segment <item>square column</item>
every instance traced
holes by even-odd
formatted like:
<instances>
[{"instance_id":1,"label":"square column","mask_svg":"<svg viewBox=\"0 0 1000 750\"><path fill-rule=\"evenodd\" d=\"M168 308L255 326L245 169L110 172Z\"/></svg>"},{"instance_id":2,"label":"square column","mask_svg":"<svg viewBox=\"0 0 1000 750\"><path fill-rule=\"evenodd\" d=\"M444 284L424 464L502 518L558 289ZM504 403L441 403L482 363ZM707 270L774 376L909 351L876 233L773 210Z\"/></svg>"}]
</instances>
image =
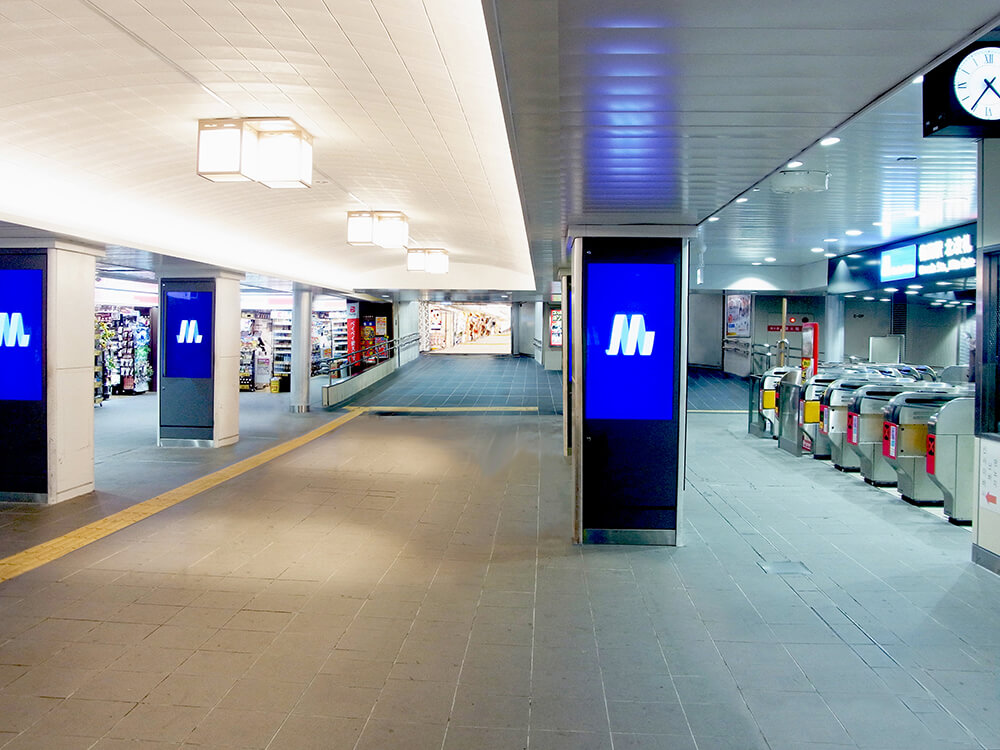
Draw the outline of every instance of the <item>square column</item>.
<instances>
[{"instance_id":1,"label":"square column","mask_svg":"<svg viewBox=\"0 0 1000 750\"><path fill-rule=\"evenodd\" d=\"M158 446L220 447L238 442L239 436L239 396L240 292L239 277L224 271L212 276L163 277L160 283L160 334L159 423Z\"/></svg>"},{"instance_id":2,"label":"square column","mask_svg":"<svg viewBox=\"0 0 1000 750\"><path fill-rule=\"evenodd\" d=\"M94 491L94 282L98 249L59 240L2 239L0 255L0 421L18 428L0 433L0 500L55 503Z\"/></svg>"}]
</instances>

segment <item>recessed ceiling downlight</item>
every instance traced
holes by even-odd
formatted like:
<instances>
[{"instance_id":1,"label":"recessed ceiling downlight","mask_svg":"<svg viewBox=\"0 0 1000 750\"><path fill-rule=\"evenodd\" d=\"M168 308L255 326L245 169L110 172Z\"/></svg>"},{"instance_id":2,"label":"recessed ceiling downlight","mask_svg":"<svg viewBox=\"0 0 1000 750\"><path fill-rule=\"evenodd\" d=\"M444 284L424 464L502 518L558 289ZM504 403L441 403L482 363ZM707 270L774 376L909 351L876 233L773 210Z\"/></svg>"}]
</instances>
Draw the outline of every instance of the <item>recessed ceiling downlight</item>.
<instances>
[{"instance_id":1,"label":"recessed ceiling downlight","mask_svg":"<svg viewBox=\"0 0 1000 750\"><path fill-rule=\"evenodd\" d=\"M840 138L834 136L830 136L821 140L820 145L825 147L835 145L840 142Z\"/></svg>"}]
</instances>

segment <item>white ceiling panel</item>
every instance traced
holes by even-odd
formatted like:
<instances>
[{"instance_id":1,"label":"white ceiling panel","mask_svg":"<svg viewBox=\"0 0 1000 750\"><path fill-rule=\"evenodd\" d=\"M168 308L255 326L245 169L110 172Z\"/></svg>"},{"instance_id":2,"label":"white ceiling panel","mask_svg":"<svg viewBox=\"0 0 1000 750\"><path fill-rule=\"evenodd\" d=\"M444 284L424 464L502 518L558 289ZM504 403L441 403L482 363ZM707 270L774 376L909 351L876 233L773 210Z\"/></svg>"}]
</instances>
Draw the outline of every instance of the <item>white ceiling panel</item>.
<instances>
[{"instance_id":1,"label":"white ceiling panel","mask_svg":"<svg viewBox=\"0 0 1000 750\"><path fill-rule=\"evenodd\" d=\"M480 3L474 0L431 3L420 0L240 0L42 0L0 4L0 153L5 182L0 188L0 218L99 241L342 289L363 286L532 288L534 283L523 216L496 84L491 57ZM249 184L213 184L194 174L196 127L199 117L291 115L315 135L315 186L310 190L280 191ZM406 274L403 253L346 246L346 211L362 208L403 210L410 215L412 244L442 246L451 252L451 272L447 277Z\"/></svg>"}]
</instances>

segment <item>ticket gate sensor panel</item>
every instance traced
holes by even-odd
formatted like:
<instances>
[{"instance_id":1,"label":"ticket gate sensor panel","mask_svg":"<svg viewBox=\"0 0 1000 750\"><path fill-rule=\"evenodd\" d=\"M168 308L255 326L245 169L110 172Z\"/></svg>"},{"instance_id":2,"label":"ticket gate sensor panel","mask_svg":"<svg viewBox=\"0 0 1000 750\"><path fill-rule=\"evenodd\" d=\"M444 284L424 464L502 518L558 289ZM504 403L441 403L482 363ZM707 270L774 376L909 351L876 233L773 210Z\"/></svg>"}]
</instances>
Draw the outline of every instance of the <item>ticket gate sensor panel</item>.
<instances>
[{"instance_id":1,"label":"ticket gate sensor panel","mask_svg":"<svg viewBox=\"0 0 1000 750\"><path fill-rule=\"evenodd\" d=\"M974 398L961 397L953 400L943 406L931 417L928 426L926 469L932 481L940 487L944 500L943 510L951 523L958 525L971 525L977 490L977 453L974 436L975 402Z\"/></svg>"},{"instance_id":2,"label":"ticket gate sensor panel","mask_svg":"<svg viewBox=\"0 0 1000 750\"><path fill-rule=\"evenodd\" d=\"M891 399L884 409L882 455L896 473L898 490L905 501L915 505L927 506L943 504L943 495L940 486L932 480L926 469L926 450L929 421L942 406L958 397L958 393L927 393L912 392L900 394Z\"/></svg>"}]
</instances>

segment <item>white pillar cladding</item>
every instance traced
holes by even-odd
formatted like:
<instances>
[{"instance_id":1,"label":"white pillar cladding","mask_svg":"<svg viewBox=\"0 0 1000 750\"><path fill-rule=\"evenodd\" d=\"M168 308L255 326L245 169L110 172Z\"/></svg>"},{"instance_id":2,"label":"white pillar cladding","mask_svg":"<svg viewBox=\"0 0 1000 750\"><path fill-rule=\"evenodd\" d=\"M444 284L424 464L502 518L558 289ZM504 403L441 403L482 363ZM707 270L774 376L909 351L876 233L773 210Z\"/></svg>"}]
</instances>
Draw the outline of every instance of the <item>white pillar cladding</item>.
<instances>
[{"instance_id":1,"label":"white pillar cladding","mask_svg":"<svg viewBox=\"0 0 1000 750\"><path fill-rule=\"evenodd\" d=\"M978 190L978 210L977 247L981 248L1000 243L1000 140L984 139L979 141ZM973 560L1000 574L1000 513L983 507L981 496L985 490L979 489L973 515ZM980 488L986 486L982 472L988 462L983 458L990 458L995 452L995 442L987 438L977 438L976 443ZM979 289L977 304L977 325L983 326L983 295L986 290ZM982 279L984 274L980 271L978 279Z\"/></svg>"},{"instance_id":2,"label":"white pillar cladding","mask_svg":"<svg viewBox=\"0 0 1000 750\"><path fill-rule=\"evenodd\" d=\"M825 312L822 329L822 341L823 359L828 362L839 362L844 360L845 354L845 310L844 299L837 295L827 295L825 299Z\"/></svg>"},{"instance_id":3,"label":"white pillar cladding","mask_svg":"<svg viewBox=\"0 0 1000 750\"><path fill-rule=\"evenodd\" d=\"M241 300L240 289L241 275L221 272L216 276L215 327L216 334L214 356L214 425L213 438L214 448L236 443L239 439L239 371L241 340L240 335Z\"/></svg>"},{"instance_id":4,"label":"white pillar cladding","mask_svg":"<svg viewBox=\"0 0 1000 750\"><path fill-rule=\"evenodd\" d=\"M290 389L290 411L294 413L304 413L310 410L311 342L313 291L310 287L296 283L293 288L292 330Z\"/></svg>"},{"instance_id":5,"label":"white pillar cladding","mask_svg":"<svg viewBox=\"0 0 1000 750\"><path fill-rule=\"evenodd\" d=\"M45 363L45 408L47 491L18 496L18 492L8 496L0 486L1 498L56 503L94 491L94 318L96 258L104 255L103 251L97 248L53 238L22 238L5 236L0 239L0 248L15 248L21 252L45 255Z\"/></svg>"}]
</instances>

